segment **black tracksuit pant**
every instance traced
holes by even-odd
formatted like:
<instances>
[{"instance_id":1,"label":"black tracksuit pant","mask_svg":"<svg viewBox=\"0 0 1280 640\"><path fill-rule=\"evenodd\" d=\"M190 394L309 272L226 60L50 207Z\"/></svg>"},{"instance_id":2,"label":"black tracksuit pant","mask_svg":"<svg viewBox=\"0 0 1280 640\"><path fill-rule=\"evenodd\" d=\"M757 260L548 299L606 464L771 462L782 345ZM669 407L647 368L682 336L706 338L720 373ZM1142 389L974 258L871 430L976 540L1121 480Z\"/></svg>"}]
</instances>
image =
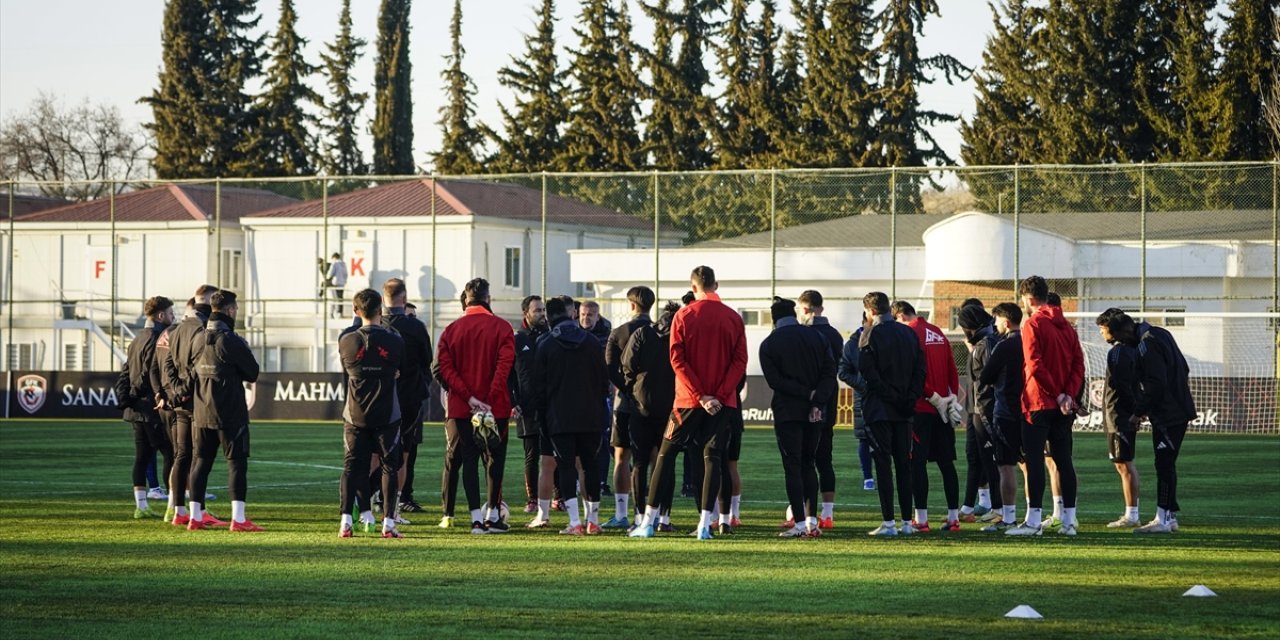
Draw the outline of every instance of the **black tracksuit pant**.
<instances>
[{"instance_id":1,"label":"black tracksuit pant","mask_svg":"<svg viewBox=\"0 0 1280 640\"><path fill-rule=\"evenodd\" d=\"M191 467L190 478L190 492L192 501L203 503L207 487L208 477L220 447L228 464L228 487L231 501L245 501L247 490L247 462L249 455L249 426L246 424L239 427L205 428L196 427L192 428L194 461Z\"/></svg>"},{"instance_id":2,"label":"black tracksuit pant","mask_svg":"<svg viewBox=\"0 0 1280 640\"><path fill-rule=\"evenodd\" d=\"M588 502L599 502L601 486L597 457L601 444L601 432L582 432L554 434L550 436L557 465L557 482L563 499L568 500L574 498L578 493L576 489L578 478L576 462L580 460L583 476L582 494Z\"/></svg>"},{"instance_id":3,"label":"black tracksuit pant","mask_svg":"<svg viewBox=\"0 0 1280 640\"><path fill-rule=\"evenodd\" d=\"M1157 478L1157 506L1175 514L1180 510L1176 496L1177 481L1176 462L1188 427L1186 423L1165 426L1153 426L1152 437Z\"/></svg>"},{"instance_id":4,"label":"black tracksuit pant","mask_svg":"<svg viewBox=\"0 0 1280 640\"><path fill-rule=\"evenodd\" d=\"M344 448L343 471L340 481L340 514L352 514L353 500L358 492L367 497L371 491L369 470L372 453L379 453L381 460L381 494L384 515L388 517L395 512L397 503L398 480L397 475L400 460L403 456L399 422L380 427L359 427L349 424L344 424ZM366 506L362 500L361 508Z\"/></svg>"},{"instance_id":5,"label":"black tracksuit pant","mask_svg":"<svg viewBox=\"0 0 1280 640\"><path fill-rule=\"evenodd\" d=\"M817 517L818 473L816 465L816 456L825 426L801 421L781 421L775 423L775 434L782 461L787 496L796 523L803 522L806 516Z\"/></svg>"},{"instance_id":6,"label":"black tracksuit pant","mask_svg":"<svg viewBox=\"0 0 1280 640\"><path fill-rule=\"evenodd\" d=\"M869 441L876 470L877 490L879 495L883 521L894 521L893 503L896 486L898 500L903 519L907 521L911 519L911 508L912 502L910 469L911 439L911 429L909 421L877 421L868 425Z\"/></svg>"},{"instance_id":7,"label":"black tracksuit pant","mask_svg":"<svg viewBox=\"0 0 1280 640\"><path fill-rule=\"evenodd\" d=\"M1071 429L1075 419L1074 414L1064 415L1056 409L1033 412L1031 422L1022 424L1022 443L1027 472L1029 509L1041 509L1043 505L1043 496L1046 483L1046 466L1044 460L1044 449L1046 441L1058 471L1064 508L1075 508L1077 499L1077 478L1072 459L1073 442Z\"/></svg>"},{"instance_id":8,"label":"black tracksuit pant","mask_svg":"<svg viewBox=\"0 0 1280 640\"><path fill-rule=\"evenodd\" d=\"M132 422L134 432L135 456L132 472L133 487L148 487L146 473L148 466L153 463L157 452L161 454L163 461L163 473L167 480L171 474L174 460L173 449L168 431L163 423Z\"/></svg>"}]
</instances>

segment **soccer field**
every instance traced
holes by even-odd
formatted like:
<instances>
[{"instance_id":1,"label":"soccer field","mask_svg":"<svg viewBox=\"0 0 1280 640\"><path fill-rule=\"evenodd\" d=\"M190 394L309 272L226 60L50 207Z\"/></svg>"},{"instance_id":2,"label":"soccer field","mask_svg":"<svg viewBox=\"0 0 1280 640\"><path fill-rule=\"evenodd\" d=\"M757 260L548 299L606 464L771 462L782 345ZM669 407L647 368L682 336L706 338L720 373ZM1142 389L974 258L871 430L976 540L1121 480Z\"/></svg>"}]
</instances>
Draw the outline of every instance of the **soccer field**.
<instances>
[{"instance_id":1,"label":"soccer field","mask_svg":"<svg viewBox=\"0 0 1280 640\"><path fill-rule=\"evenodd\" d=\"M155 521L134 521L130 485L132 431L123 422L0 422L0 612L5 637L537 637L873 637L877 636L1169 638L1280 637L1280 438L1189 435L1181 460L1182 530L1174 535L1142 537L1104 527L1123 510L1119 487L1100 434L1077 434L1081 535L1020 539L979 533L975 524L961 532L875 540L865 535L879 520L875 493L862 491L851 431L837 432L837 462L843 475L834 530L819 539L777 539L784 504L780 465L771 430L749 429L743 445L743 528L729 538L704 543L683 535L636 541L616 532L593 538L567 538L552 530L526 531L518 446L508 453L508 497L515 512L510 535L472 536L467 528L438 529L438 505L417 516L402 540L337 537L337 490L341 456L340 431L336 424L255 424L248 513L267 533L189 532ZM419 497L425 505L436 493L444 433L431 427L419 460ZM1138 460L1144 481L1143 520L1154 514L1154 475L1146 438ZM229 519L224 462L218 461L210 482L215 513ZM687 532L695 517L691 499L677 499L673 522ZM1045 620L1004 620L1005 611L1029 603ZM1217 591L1217 598L1181 597L1195 583ZM935 521L942 502L940 481L932 480Z\"/></svg>"}]
</instances>

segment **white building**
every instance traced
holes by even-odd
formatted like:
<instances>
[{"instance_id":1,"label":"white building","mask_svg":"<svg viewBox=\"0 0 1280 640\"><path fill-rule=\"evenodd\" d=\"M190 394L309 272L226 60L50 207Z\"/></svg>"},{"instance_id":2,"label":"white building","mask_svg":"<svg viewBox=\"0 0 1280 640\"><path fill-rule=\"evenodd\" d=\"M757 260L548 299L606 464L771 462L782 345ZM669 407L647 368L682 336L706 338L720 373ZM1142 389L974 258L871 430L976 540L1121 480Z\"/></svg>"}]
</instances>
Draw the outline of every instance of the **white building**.
<instances>
[{"instance_id":1,"label":"white building","mask_svg":"<svg viewBox=\"0 0 1280 640\"><path fill-rule=\"evenodd\" d=\"M337 370L334 348L338 332L351 320L332 318L318 297L323 278L316 259L338 253L346 263L350 275L343 292L346 298L365 286L379 289L388 278L399 277L406 280L409 301L419 305L419 317L438 332L462 311L457 300L466 282L477 276L490 281L494 312L518 323L521 299L531 294L567 292L578 296L594 294L569 275L569 251L582 248L607 252L654 246L654 223L568 198L513 184L464 180L433 180L424 178L403 181L264 211L243 219L248 251L247 316L251 344L263 349L266 370ZM544 206L546 262L542 260ZM438 300L433 322L429 300Z\"/></svg>"},{"instance_id":2,"label":"white building","mask_svg":"<svg viewBox=\"0 0 1280 640\"><path fill-rule=\"evenodd\" d=\"M294 202L289 198L267 191L226 187L215 186L182 184L162 186L96 200L51 208L18 216L10 227L0 227L5 255L12 251L12 272L3 274L4 286L12 285L13 306L4 315L12 317L13 331L5 341L10 346L5 365L10 369L104 370L118 367L111 351L120 349L142 322L142 303L149 296L164 295L182 305L200 283L209 283L242 291L245 277L243 235L239 222L240 216Z\"/></svg>"}]
</instances>

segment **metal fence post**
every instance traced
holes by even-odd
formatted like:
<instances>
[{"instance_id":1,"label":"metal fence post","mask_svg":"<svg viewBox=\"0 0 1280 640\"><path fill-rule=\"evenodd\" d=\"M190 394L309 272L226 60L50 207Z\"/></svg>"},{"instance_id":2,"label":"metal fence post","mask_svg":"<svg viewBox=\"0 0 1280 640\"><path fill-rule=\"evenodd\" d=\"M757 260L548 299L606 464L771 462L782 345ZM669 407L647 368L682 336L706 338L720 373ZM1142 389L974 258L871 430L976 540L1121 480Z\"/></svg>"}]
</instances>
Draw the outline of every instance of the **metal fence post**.
<instances>
[{"instance_id":1,"label":"metal fence post","mask_svg":"<svg viewBox=\"0 0 1280 640\"><path fill-rule=\"evenodd\" d=\"M438 263L437 256L437 208L436 204L437 194L437 174L433 171L430 176L431 184L431 200L430 204L431 224L431 246L430 317L428 324L428 332L433 341L436 339L435 332L438 309L436 298L437 298Z\"/></svg>"},{"instance_id":2,"label":"metal fence post","mask_svg":"<svg viewBox=\"0 0 1280 640\"><path fill-rule=\"evenodd\" d=\"M889 178L890 200L891 232L891 277L890 296L891 300L896 300L897 268L896 223L896 167L891 167Z\"/></svg>"},{"instance_id":3,"label":"metal fence post","mask_svg":"<svg viewBox=\"0 0 1280 640\"><path fill-rule=\"evenodd\" d=\"M215 223L215 238L216 246L214 259L215 259L217 278L217 284L220 288L225 286L221 257L222 245L221 210L222 203L221 198L221 194L222 178L215 178L215 201L214 205Z\"/></svg>"},{"instance_id":4,"label":"metal fence post","mask_svg":"<svg viewBox=\"0 0 1280 640\"><path fill-rule=\"evenodd\" d=\"M1014 165L1014 183L1013 204L1014 226L1013 269L1012 268L1013 278L1012 287L1015 301L1018 299L1017 293L1020 280L1020 165Z\"/></svg>"},{"instance_id":5,"label":"metal fence post","mask_svg":"<svg viewBox=\"0 0 1280 640\"><path fill-rule=\"evenodd\" d=\"M14 323L14 312L13 305L14 289L13 285L15 244L16 243L14 217L14 192L17 184L14 180L10 180L9 185L7 203L7 209L9 225L9 245L6 257L6 290L5 311L7 315L7 328L5 338L5 357L4 370L12 370L11 353L13 349L13 342L12 338Z\"/></svg>"},{"instance_id":6,"label":"metal fence post","mask_svg":"<svg viewBox=\"0 0 1280 640\"><path fill-rule=\"evenodd\" d=\"M118 271L119 267L118 252L118 245L116 233L115 189L113 182L108 195L109 208L111 259L111 295L109 323L111 331L110 335L112 348L114 349L117 337L118 290ZM58 354L54 354L54 359L59 358ZM108 355L109 362L112 356Z\"/></svg>"},{"instance_id":7,"label":"metal fence post","mask_svg":"<svg viewBox=\"0 0 1280 640\"><path fill-rule=\"evenodd\" d=\"M660 209L659 173L655 170L653 174L654 221L654 287L655 300L660 300Z\"/></svg>"},{"instance_id":8,"label":"metal fence post","mask_svg":"<svg viewBox=\"0 0 1280 640\"><path fill-rule=\"evenodd\" d=\"M319 287L321 305L322 323L321 352L320 356L319 371L324 372L327 368L327 347L329 339L329 321L331 313L330 302L328 298L330 291L326 277L327 267L325 272L320 273ZM327 178L322 178L321 206L322 210L322 256L325 263L330 259L329 242L329 231L328 198L329 182ZM265 346L264 348L264 362L265 360Z\"/></svg>"},{"instance_id":9,"label":"metal fence post","mask_svg":"<svg viewBox=\"0 0 1280 640\"><path fill-rule=\"evenodd\" d=\"M770 298L776 296L777 247L776 236L777 227L776 204L776 187L777 169L771 169L770 176L770 249L771 253L770 286Z\"/></svg>"},{"instance_id":10,"label":"metal fence post","mask_svg":"<svg viewBox=\"0 0 1280 640\"><path fill-rule=\"evenodd\" d=\"M540 248L541 294L545 300L548 295L547 288L547 197L548 190L547 185L547 173L544 169L541 173L540 231L541 235Z\"/></svg>"},{"instance_id":11,"label":"metal fence post","mask_svg":"<svg viewBox=\"0 0 1280 640\"><path fill-rule=\"evenodd\" d=\"M1147 299L1147 243L1146 232L1147 223L1146 166L1144 161L1140 166L1140 230L1141 252L1140 283L1140 290L1139 313L1145 316Z\"/></svg>"},{"instance_id":12,"label":"metal fence post","mask_svg":"<svg viewBox=\"0 0 1280 640\"><path fill-rule=\"evenodd\" d=\"M1271 261L1273 272L1272 312L1280 313L1280 258L1277 254L1280 250L1280 209L1280 159L1272 161L1272 257ZM1280 378L1280 368L1277 368L1277 377ZM1276 322L1279 329L1280 322ZM1280 350L1280 343L1276 346Z\"/></svg>"}]
</instances>

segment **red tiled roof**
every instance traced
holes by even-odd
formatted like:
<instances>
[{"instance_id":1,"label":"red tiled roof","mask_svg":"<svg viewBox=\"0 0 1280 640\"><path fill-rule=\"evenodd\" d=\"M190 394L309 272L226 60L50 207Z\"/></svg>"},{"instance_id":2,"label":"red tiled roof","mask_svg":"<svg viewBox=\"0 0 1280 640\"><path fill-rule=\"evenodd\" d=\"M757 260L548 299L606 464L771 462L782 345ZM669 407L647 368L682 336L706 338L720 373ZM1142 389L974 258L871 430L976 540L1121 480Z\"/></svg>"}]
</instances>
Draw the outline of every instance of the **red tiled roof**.
<instances>
[{"instance_id":1,"label":"red tiled roof","mask_svg":"<svg viewBox=\"0 0 1280 640\"><path fill-rule=\"evenodd\" d=\"M471 215L540 222L542 214L542 191L510 183L462 180L440 180L435 190L435 213L440 216ZM403 217L431 215L432 179L414 179L381 185L328 198L327 213L330 218L363 217ZM549 222L624 229L651 230L653 224L637 217L628 216L608 208L549 193L546 198L546 208ZM320 199L313 199L254 214L253 218L321 218L324 214L324 207Z\"/></svg>"},{"instance_id":2,"label":"red tiled roof","mask_svg":"<svg viewBox=\"0 0 1280 640\"><path fill-rule=\"evenodd\" d=\"M68 201L60 198L19 194L12 194L12 213L15 218L28 214L68 204ZM0 193L0 215L7 217L7 211L9 204L9 193Z\"/></svg>"},{"instance_id":3,"label":"red tiled roof","mask_svg":"<svg viewBox=\"0 0 1280 640\"><path fill-rule=\"evenodd\" d=\"M115 199L115 221L120 222L136 222L213 221L215 214L216 188L212 185L171 184L117 195ZM269 191L223 186L221 190L221 220L234 221L244 216L297 201ZM108 222L111 218L111 199L103 198L49 209L17 217L19 222Z\"/></svg>"}]
</instances>

